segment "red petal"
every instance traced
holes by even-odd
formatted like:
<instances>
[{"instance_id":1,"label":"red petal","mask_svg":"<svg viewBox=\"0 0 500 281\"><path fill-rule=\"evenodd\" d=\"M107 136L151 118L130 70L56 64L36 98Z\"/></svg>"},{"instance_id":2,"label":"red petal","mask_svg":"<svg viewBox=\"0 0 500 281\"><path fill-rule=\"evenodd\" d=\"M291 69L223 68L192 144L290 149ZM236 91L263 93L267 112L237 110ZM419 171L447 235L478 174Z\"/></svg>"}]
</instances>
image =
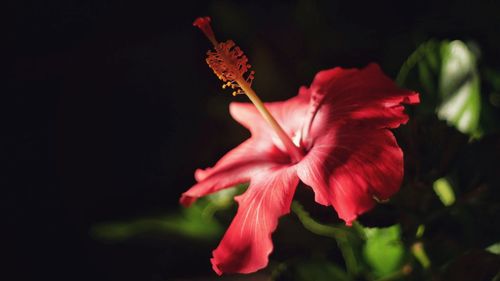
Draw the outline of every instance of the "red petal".
<instances>
[{"instance_id":1,"label":"red petal","mask_svg":"<svg viewBox=\"0 0 500 281\"><path fill-rule=\"evenodd\" d=\"M215 167L202 170L197 170L194 178L199 182L183 194L180 200L183 205L190 205L198 198L203 196L237 184L248 182L253 174L260 170L290 162L290 157L284 152L286 151L281 142L275 133L251 103L236 103L232 102L230 106L230 112L233 118L251 131L252 137L242 144L228 153L216 163ZM279 123L282 125L286 132L292 136L301 129L304 114L307 112L308 99L305 95L292 98L284 102L278 102L266 104Z\"/></svg>"},{"instance_id":2,"label":"red petal","mask_svg":"<svg viewBox=\"0 0 500 281\"><path fill-rule=\"evenodd\" d=\"M254 272L266 266L268 262L268 257L273 249L271 235L277 226L278 218L289 212L290 206L295 189L298 183L295 167L284 167L264 170L253 176L249 188L242 196L235 197L239 204L239 208L237 213L219 245L213 252L212 264L215 271L220 275L224 273L249 273Z\"/></svg>"},{"instance_id":3,"label":"red petal","mask_svg":"<svg viewBox=\"0 0 500 281\"><path fill-rule=\"evenodd\" d=\"M403 176L403 155L393 135L387 128L395 128L409 120L404 111L403 103L418 103L418 93L398 88L380 69L377 65L373 64L361 70L336 68L318 73L310 88L302 88L300 95L306 95L302 92L307 92L311 95L310 120L304 131L307 146L310 150L306 156L298 165L298 174L302 181L314 189L317 203L328 205L333 205L341 218L349 224L359 215L373 207L375 203L373 197L386 199L398 190Z\"/></svg>"},{"instance_id":4,"label":"red petal","mask_svg":"<svg viewBox=\"0 0 500 281\"><path fill-rule=\"evenodd\" d=\"M331 130L323 136L317 139L312 149L298 165L297 170L300 179L314 189L316 202L325 205L333 205L339 215L348 225L360 215L375 205L374 197L381 199L386 199L392 195L399 189L403 175L403 155L392 133L386 129L354 129L347 126L343 126Z\"/></svg>"},{"instance_id":5,"label":"red petal","mask_svg":"<svg viewBox=\"0 0 500 281\"><path fill-rule=\"evenodd\" d=\"M412 104L420 102L418 93L401 89L381 71L378 65L371 64L363 69L348 69L336 68L319 72L316 76L309 90L311 95L313 116L311 136L320 135L333 124L350 123L354 125L372 128L395 128L407 122L408 118L404 111L403 103Z\"/></svg>"},{"instance_id":6,"label":"red petal","mask_svg":"<svg viewBox=\"0 0 500 281\"><path fill-rule=\"evenodd\" d=\"M265 103L265 106L288 135L293 138L296 134L300 132L306 118L303 118L307 115L309 107L309 94L305 92L303 95L299 95L282 102ZM286 151L282 143L272 129L266 122L252 103L239 103L233 102L230 106L230 112L234 119L244 126L249 129L253 137L261 139L271 145L275 145L283 151Z\"/></svg>"},{"instance_id":7,"label":"red petal","mask_svg":"<svg viewBox=\"0 0 500 281\"><path fill-rule=\"evenodd\" d=\"M229 108L231 116L238 122L250 131L253 137L266 137L270 135L273 131L260 114L252 103L247 103L231 102Z\"/></svg>"},{"instance_id":8,"label":"red petal","mask_svg":"<svg viewBox=\"0 0 500 281\"><path fill-rule=\"evenodd\" d=\"M213 168L208 168L204 170L198 169L195 173L195 177L198 183L182 194L180 201L183 205L187 206L191 204L198 198L220 190L226 188L250 181L251 176L260 170L276 166L277 163L286 163L288 160L288 156L284 154L278 149L270 144L260 141L251 138L229 152L217 162Z\"/></svg>"}]
</instances>

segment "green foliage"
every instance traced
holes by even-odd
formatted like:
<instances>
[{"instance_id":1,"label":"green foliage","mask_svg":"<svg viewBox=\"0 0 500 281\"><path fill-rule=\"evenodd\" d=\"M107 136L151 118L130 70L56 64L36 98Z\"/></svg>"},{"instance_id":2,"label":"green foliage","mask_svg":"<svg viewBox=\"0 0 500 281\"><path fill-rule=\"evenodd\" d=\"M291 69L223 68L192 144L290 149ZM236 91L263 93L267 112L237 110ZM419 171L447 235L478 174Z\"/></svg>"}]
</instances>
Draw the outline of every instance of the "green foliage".
<instances>
[{"instance_id":1,"label":"green foliage","mask_svg":"<svg viewBox=\"0 0 500 281\"><path fill-rule=\"evenodd\" d=\"M469 48L462 41L446 42L441 44L441 55L442 61L441 70L439 78L439 93L441 96L442 102L438 108L438 115L440 119L445 120L457 127L458 130L476 137L480 136L479 120L481 107L480 96L480 85L475 56Z\"/></svg>"},{"instance_id":2,"label":"green foliage","mask_svg":"<svg viewBox=\"0 0 500 281\"><path fill-rule=\"evenodd\" d=\"M496 242L498 243L493 244L486 248L487 251L494 254L500 255L500 242Z\"/></svg>"},{"instance_id":3,"label":"green foliage","mask_svg":"<svg viewBox=\"0 0 500 281\"><path fill-rule=\"evenodd\" d=\"M140 218L124 222L112 222L95 225L91 230L91 234L96 238L109 241L122 241L139 237L146 235L151 235L158 237L173 235L178 235L200 240L212 240L220 237L224 229L220 223L214 216L217 211L229 208L233 203L234 196L241 193L247 188L248 184L244 184L220 191L204 198L201 198L188 208L181 208L178 212L169 214L165 216L160 216Z\"/></svg>"},{"instance_id":4,"label":"green foliage","mask_svg":"<svg viewBox=\"0 0 500 281\"><path fill-rule=\"evenodd\" d=\"M482 129L480 125L481 106L480 80L478 71L476 54L464 42L456 40L439 42L429 41L421 45L407 60L400 71L397 81L401 85L406 84L406 80L411 73L416 70L417 82L415 88L420 89L422 103L417 111L427 114L437 113L438 118L457 128L461 132L476 138L482 136Z\"/></svg>"},{"instance_id":5,"label":"green foliage","mask_svg":"<svg viewBox=\"0 0 500 281\"><path fill-rule=\"evenodd\" d=\"M446 206L448 206L452 205L455 201L455 195L452 187L448 180L445 178L440 178L434 182L433 187L434 190L443 204Z\"/></svg>"},{"instance_id":6,"label":"green foliage","mask_svg":"<svg viewBox=\"0 0 500 281\"><path fill-rule=\"evenodd\" d=\"M387 228L365 228L366 242L363 249L364 258L373 270L375 275L381 277L386 276L393 273L401 267L405 251L404 246L401 240L401 229L399 225L395 225Z\"/></svg>"},{"instance_id":7,"label":"green foliage","mask_svg":"<svg viewBox=\"0 0 500 281\"><path fill-rule=\"evenodd\" d=\"M122 241L143 236L147 236L152 235L156 237L175 235L185 236L193 239L208 240L219 237L223 230L221 225L212 215L213 206L209 200L200 200L188 208L183 208L177 213L171 214L164 216L140 218L124 222L116 222L104 223L97 225L92 228L91 233L96 238L108 241Z\"/></svg>"}]
</instances>

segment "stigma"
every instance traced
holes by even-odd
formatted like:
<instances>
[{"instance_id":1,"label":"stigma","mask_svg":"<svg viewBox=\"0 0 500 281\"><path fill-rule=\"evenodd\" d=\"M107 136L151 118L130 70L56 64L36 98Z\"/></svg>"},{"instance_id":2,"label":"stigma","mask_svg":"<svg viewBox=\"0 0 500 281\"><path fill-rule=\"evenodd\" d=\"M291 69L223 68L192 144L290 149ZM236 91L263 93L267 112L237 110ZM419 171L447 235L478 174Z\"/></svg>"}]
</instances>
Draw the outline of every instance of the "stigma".
<instances>
[{"instance_id":1,"label":"stigma","mask_svg":"<svg viewBox=\"0 0 500 281\"><path fill-rule=\"evenodd\" d=\"M255 72L250 70L251 66L248 62L248 59L241 49L232 40L228 40L225 42L218 42L210 25L211 20L210 17L198 17L193 23L193 25L199 28L212 43L214 46L214 50L208 50L207 55L206 62L220 80L224 82L222 86L223 89L229 88L233 90L233 96L243 93L243 87L247 86L250 87L253 81Z\"/></svg>"},{"instance_id":2,"label":"stigma","mask_svg":"<svg viewBox=\"0 0 500 281\"><path fill-rule=\"evenodd\" d=\"M210 17L199 17L192 24L199 28L211 42L214 46L214 50L208 50L207 55L206 62L216 75L223 82L222 89L231 88L233 96L240 94L245 94L255 106L264 119L275 132L288 152L294 162L298 162L304 156L303 152L298 145L293 142L273 116L271 114L262 101L251 87L254 77L255 72L250 70L251 66L248 62L248 59L241 49L231 40L223 42L218 42L210 25L211 20Z\"/></svg>"},{"instance_id":3,"label":"stigma","mask_svg":"<svg viewBox=\"0 0 500 281\"><path fill-rule=\"evenodd\" d=\"M211 18L207 16L205 17L200 17L196 19L193 23L193 26L195 26L199 28L211 42L214 46L217 46L218 44L213 31L210 24L211 20Z\"/></svg>"}]
</instances>

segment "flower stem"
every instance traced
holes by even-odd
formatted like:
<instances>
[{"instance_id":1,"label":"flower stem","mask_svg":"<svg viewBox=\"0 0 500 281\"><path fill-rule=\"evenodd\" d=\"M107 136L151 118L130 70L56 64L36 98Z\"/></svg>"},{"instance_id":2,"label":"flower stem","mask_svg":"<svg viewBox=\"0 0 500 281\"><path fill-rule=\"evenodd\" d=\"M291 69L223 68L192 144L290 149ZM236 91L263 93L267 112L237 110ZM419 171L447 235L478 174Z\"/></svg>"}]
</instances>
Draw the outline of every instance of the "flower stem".
<instances>
[{"instance_id":1,"label":"flower stem","mask_svg":"<svg viewBox=\"0 0 500 281\"><path fill-rule=\"evenodd\" d=\"M429 268L431 264L431 262L425 250L424 246L422 242L417 242L412 245L411 250L412 253L418 261L422 266L425 269Z\"/></svg>"},{"instance_id":2,"label":"flower stem","mask_svg":"<svg viewBox=\"0 0 500 281\"><path fill-rule=\"evenodd\" d=\"M290 138L267 109L264 104L253 90L250 85L244 77L241 69L242 65L246 65L243 71L244 72L251 66L247 64L247 59L241 51L220 50L219 46L224 43L219 43L216 39L213 31L210 25L211 19L208 17L198 17L193 23L193 25L201 29L201 30L214 46L216 52L220 58L218 59L211 60L211 53L208 54L207 62L222 81L229 82L230 86L233 81L237 83L240 89L244 92L266 121L276 133L288 152L294 164L303 158L304 154L302 150L294 144ZM228 48L234 48L234 41L233 44Z\"/></svg>"},{"instance_id":3,"label":"flower stem","mask_svg":"<svg viewBox=\"0 0 500 281\"><path fill-rule=\"evenodd\" d=\"M243 91L254 105L266 121L272 128L276 133L282 142L291 157L293 162L298 162L303 158L304 154L302 150L294 144L290 137L286 133L276 120L267 109L262 101L255 92L246 81L242 79L235 80Z\"/></svg>"},{"instance_id":4,"label":"flower stem","mask_svg":"<svg viewBox=\"0 0 500 281\"><path fill-rule=\"evenodd\" d=\"M332 238L336 241L339 248L344 258L347 270L350 276L355 276L359 273L360 269L353 247L350 242L349 238L352 234L352 233L342 228L329 225L325 225L315 221L303 207L299 202L293 200L291 207L292 210L297 216L304 227L311 232L318 235Z\"/></svg>"}]
</instances>

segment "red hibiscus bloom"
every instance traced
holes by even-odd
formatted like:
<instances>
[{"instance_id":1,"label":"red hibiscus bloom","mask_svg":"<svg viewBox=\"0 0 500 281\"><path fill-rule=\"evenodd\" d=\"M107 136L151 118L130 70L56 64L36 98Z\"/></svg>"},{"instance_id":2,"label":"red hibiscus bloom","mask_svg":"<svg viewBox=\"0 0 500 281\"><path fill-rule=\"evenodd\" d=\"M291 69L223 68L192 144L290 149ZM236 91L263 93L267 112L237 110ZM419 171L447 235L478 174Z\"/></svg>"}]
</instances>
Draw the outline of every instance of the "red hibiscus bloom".
<instances>
[{"instance_id":1,"label":"red hibiscus bloom","mask_svg":"<svg viewBox=\"0 0 500 281\"><path fill-rule=\"evenodd\" d=\"M276 228L279 217L288 213L295 190L300 180L313 189L316 203L334 206L339 217L349 225L361 214L373 207L376 203L375 199L387 199L399 189L403 176L403 154L390 130L408 121L402 104L419 103L418 93L398 88L374 63L362 69L349 69L335 68L319 72L315 77L310 87L301 87L297 96L282 102L265 103L268 110L295 146L293 153L289 147L261 115L258 109L249 103L231 103L230 112L234 119L250 130L251 137L225 155L211 168L196 171L195 176L197 183L181 196L182 205L189 205L198 198L241 183L251 182L247 191L234 199L239 203L238 212L213 255L211 260L214 270L219 274L232 272L249 273L265 267L273 248L271 234Z\"/></svg>"}]
</instances>

